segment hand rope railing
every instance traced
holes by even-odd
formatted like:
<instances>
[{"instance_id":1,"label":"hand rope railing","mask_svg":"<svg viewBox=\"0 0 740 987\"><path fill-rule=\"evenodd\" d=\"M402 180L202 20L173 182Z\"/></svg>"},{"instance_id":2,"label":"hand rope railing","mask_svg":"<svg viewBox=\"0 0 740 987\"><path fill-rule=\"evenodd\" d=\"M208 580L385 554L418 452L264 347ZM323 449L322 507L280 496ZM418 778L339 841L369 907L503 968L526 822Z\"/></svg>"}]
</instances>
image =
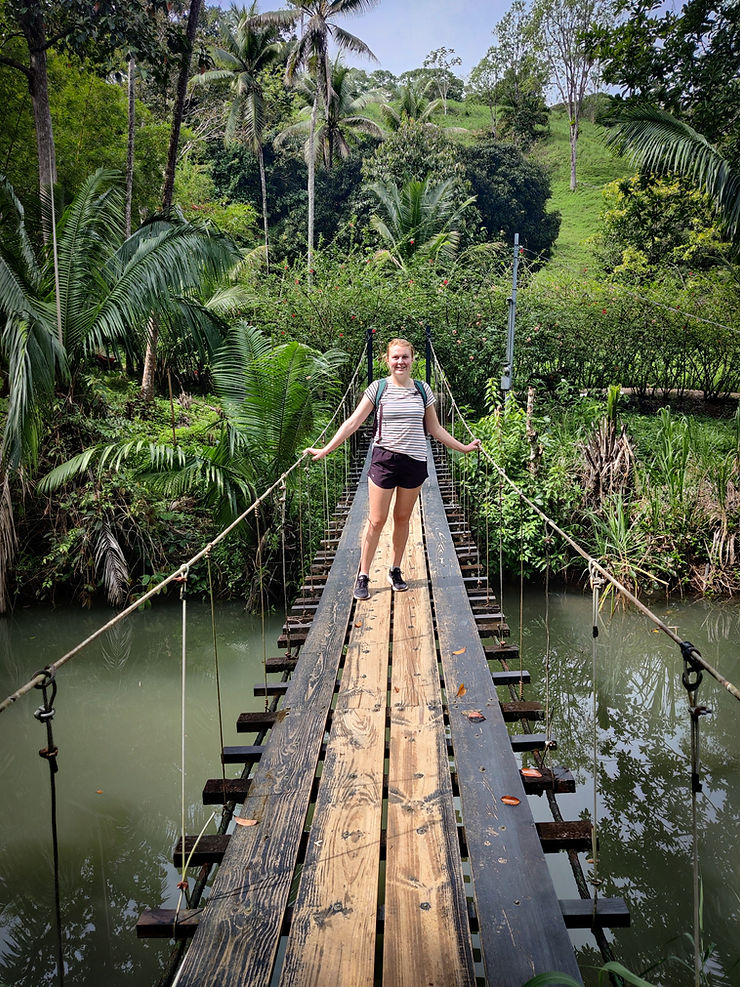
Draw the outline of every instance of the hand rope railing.
<instances>
[{"instance_id":1,"label":"hand rope railing","mask_svg":"<svg viewBox=\"0 0 740 987\"><path fill-rule=\"evenodd\" d=\"M222 541L266 500L302 463L307 453L303 452L299 458L268 488L233 521L197 553L168 575L163 580L57 660L51 663L0 703L0 714L8 709L20 698L47 680L49 674L55 674L57 670L82 651L104 633L123 620L171 583L180 582L187 577L190 568L210 553L214 547ZM330 428L342 410L344 398L350 393L360 372L364 367L364 357L358 363L347 388L334 413L314 442L319 442Z\"/></svg>"},{"instance_id":2,"label":"hand rope railing","mask_svg":"<svg viewBox=\"0 0 740 987\"><path fill-rule=\"evenodd\" d=\"M709 674L735 698L740 701L740 690L707 662L696 648L677 634L643 603L555 522L544 513L517 485L496 462L487 450L483 449L483 453L500 476L530 508L580 556L588 563L589 568L597 571L620 593L655 624L659 629L681 648L683 654L688 654L693 662ZM432 347L433 360L441 382L447 390L450 402L457 411L461 422L472 438L477 438L472 429L457 405L446 377L435 352Z\"/></svg>"}]
</instances>

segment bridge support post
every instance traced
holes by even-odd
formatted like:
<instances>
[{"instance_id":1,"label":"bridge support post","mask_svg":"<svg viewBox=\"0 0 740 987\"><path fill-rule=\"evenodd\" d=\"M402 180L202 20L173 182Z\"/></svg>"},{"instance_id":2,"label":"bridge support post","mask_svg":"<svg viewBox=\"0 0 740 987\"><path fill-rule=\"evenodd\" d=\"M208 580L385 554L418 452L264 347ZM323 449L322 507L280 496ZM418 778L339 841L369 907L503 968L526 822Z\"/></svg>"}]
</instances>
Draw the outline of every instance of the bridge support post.
<instances>
[{"instance_id":1,"label":"bridge support post","mask_svg":"<svg viewBox=\"0 0 740 987\"><path fill-rule=\"evenodd\" d=\"M425 327L425 352L426 374L426 383L431 386L432 370L432 334L430 325L428 323Z\"/></svg>"},{"instance_id":2,"label":"bridge support post","mask_svg":"<svg viewBox=\"0 0 740 987\"><path fill-rule=\"evenodd\" d=\"M368 327L366 334L367 366L367 381L369 387L373 380L373 330Z\"/></svg>"}]
</instances>

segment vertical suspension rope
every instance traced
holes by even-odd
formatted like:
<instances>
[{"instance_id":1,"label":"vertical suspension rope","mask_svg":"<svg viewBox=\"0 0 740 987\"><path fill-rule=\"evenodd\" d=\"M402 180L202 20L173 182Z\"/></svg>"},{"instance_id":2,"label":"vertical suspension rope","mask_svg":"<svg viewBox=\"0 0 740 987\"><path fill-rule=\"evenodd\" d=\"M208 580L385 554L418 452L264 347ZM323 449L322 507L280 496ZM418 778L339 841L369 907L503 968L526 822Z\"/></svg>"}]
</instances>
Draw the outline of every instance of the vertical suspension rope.
<instances>
[{"instance_id":1,"label":"vertical suspension rope","mask_svg":"<svg viewBox=\"0 0 740 987\"><path fill-rule=\"evenodd\" d=\"M50 774L50 802L53 860L54 893L57 955L56 963L59 987L64 987L64 959L59 870L59 850L57 816L57 803L55 777L58 770L58 748L54 745L52 723L55 712L53 705L57 692L57 686L53 669L45 668L36 674L44 676L43 682L36 684L36 688L41 689L43 697L43 703L34 713L35 718L46 726L47 740L47 747L39 750L39 755L48 761ZM46 694L51 685L51 695Z\"/></svg>"},{"instance_id":2,"label":"vertical suspension rope","mask_svg":"<svg viewBox=\"0 0 740 987\"><path fill-rule=\"evenodd\" d=\"M181 891L186 892L187 885L186 878L185 843L185 788L186 766L186 682L187 660L187 582L189 574L189 568L187 565L182 568L180 576L180 595L182 607L181 641L182 645L181 652L181 834L182 862L181 885Z\"/></svg>"},{"instance_id":3,"label":"vertical suspension rope","mask_svg":"<svg viewBox=\"0 0 740 987\"><path fill-rule=\"evenodd\" d=\"M301 582L305 576L305 561L303 535L303 494L302 471L298 470L298 477L297 501L298 507L298 541L300 565L299 567Z\"/></svg>"},{"instance_id":4,"label":"vertical suspension rope","mask_svg":"<svg viewBox=\"0 0 740 987\"><path fill-rule=\"evenodd\" d=\"M263 583L262 548L262 540L259 519L260 510L258 505L254 511L257 545L256 563L257 563L260 604L262 655L265 712L269 707L267 688L266 647L265 614L264 588Z\"/></svg>"},{"instance_id":5,"label":"vertical suspension rope","mask_svg":"<svg viewBox=\"0 0 740 987\"><path fill-rule=\"evenodd\" d=\"M222 794L225 805L226 801L226 780L225 765L223 760L224 738L221 687L216 626L215 607L211 563L211 555L210 549L206 557L208 577L214 659L217 697L218 722L220 745L219 758L222 774Z\"/></svg>"},{"instance_id":6,"label":"vertical suspension rope","mask_svg":"<svg viewBox=\"0 0 740 987\"><path fill-rule=\"evenodd\" d=\"M692 868L694 981L695 987L701 987L701 912L700 903L701 895L698 852L698 811L697 796L702 790L700 775L699 740L699 721L701 716L712 712L708 707L696 705L697 691L703 677L701 667L694 656L702 657L689 641L685 641L680 644L684 665L682 682L687 691L691 721L691 806L692 828Z\"/></svg>"},{"instance_id":7,"label":"vertical suspension rope","mask_svg":"<svg viewBox=\"0 0 740 987\"><path fill-rule=\"evenodd\" d=\"M520 565L519 578L519 662L520 668L519 691L519 700L523 701L523 608L524 566L523 543L523 503L521 497L519 499L519 561Z\"/></svg>"},{"instance_id":8,"label":"vertical suspension rope","mask_svg":"<svg viewBox=\"0 0 740 987\"><path fill-rule=\"evenodd\" d=\"M598 888L601 882L599 878L598 837L598 749L597 686L596 682L598 625L600 604L600 592L604 582L603 578L593 566L589 564L589 573L592 592L592 741L593 785L592 831L591 836L592 844L593 876L591 883L594 889L594 919L595 921L598 896Z\"/></svg>"},{"instance_id":9,"label":"vertical suspension rope","mask_svg":"<svg viewBox=\"0 0 740 987\"><path fill-rule=\"evenodd\" d=\"M310 559L313 555L313 523L312 514L311 491L311 482L308 464L305 468L306 480L306 493L307 503L308 525L308 550L307 554Z\"/></svg>"},{"instance_id":10,"label":"vertical suspension rope","mask_svg":"<svg viewBox=\"0 0 740 987\"><path fill-rule=\"evenodd\" d=\"M490 606L490 580L489 576L490 570L490 512L489 508L490 496L490 488L489 465L487 457L485 458L485 488L486 492L485 507L485 538L486 578L486 601L487 607ZM502 603L500 600L499 605L499 610L503 615Z\"/></svg>"},{"instance_id":11,"label":"vertical suspension rope","mask_svg":"<svg viewBox=\"0 0 740 987\"><path fill-rule=\"evenodd\" d=\"M286 562L286 542L285 538L286 524L287 498L287 486L284 480L281 485L281 494L280 498L281 512L281 551L282 581L284 610L287 644L287 655L291 654L292 649L290 631L290 625L288 613L287 571Z\"/></svg>"},{"instance_id":12,"label":"vertical suspension rope","mask_svg":"<svg viewBox=\"0 0 740 987\"><path fill-rule=\"evenodd\" d=\"M551 736L550 674L551 670L551 639L550 616L550 539L545 525L545 558L546 562L545 575L545 680L546 687L545 696L545 720L546 742L544 760L549 757L552 745Z\"/></svg>"},{"instance_id":13,"label":"vertical suspension rope","mask_svg":"<svg viewBox=\"0 0 740 987\"><path fill-rule=\"evenodd\" d=\"M499 607L502 613L504 612L503 585L503 539L504 517L503 482L503 478L499 475L499 526L498 530L499 542L499 564L498 568L499 582Z\"/></svg>"},{"instance_id":14,"label":"vertical suspension rope","mask_svg":"<svg viewBox=\"0 0 740 987\"><path fill-rule=\"evenodd\" d=\"M323 503L324 525L324 530L328 532L330 517L328 482L328 465L327 461L328 457L324 457L322 460L323 468Z\"/></svg>"}]
</instances>

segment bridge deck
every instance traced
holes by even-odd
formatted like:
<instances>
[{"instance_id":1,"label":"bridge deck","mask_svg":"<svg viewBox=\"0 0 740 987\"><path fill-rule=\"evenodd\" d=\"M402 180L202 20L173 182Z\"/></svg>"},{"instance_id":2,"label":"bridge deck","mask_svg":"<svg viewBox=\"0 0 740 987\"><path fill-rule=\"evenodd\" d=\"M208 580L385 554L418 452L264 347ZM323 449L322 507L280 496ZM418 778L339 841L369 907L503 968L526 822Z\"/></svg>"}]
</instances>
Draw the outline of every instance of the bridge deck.
<instances>
[{"instance_id":1,"label":"bridge deck","mask_svg":"<svg viewBox=\"0 0 740 987\"><path fill-rule=\"evenodd\" d=\"M511 741L462 578L436 478L432 474L414 516L404 568L410 591L394 595L385 579L390 553L389 535L385 533L371 575L371 599L353 606L352 593L367 505L366 483L359 484L319 605L240 815L249 825L236 825L178 980L178 987L282 985L466 985L478 982L517 987L539 972L558 970L580 980L574 954L527 801ZM501 802L503 795L519 798L517 806Z\"/></svg>"}]
</instances>

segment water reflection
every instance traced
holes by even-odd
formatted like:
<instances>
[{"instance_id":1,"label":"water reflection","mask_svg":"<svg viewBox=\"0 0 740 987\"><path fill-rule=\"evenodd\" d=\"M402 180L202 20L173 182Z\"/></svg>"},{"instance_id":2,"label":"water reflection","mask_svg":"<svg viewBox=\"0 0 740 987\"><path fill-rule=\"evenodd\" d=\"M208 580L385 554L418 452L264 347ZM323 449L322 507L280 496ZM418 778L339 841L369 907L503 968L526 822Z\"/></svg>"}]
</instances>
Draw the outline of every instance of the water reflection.
<instances>
[{"instance_id":1,"label":"water reflection","mask_svg":"<svg viewBox=\"0 0 740 987\"><path fill-rule=\"evenodd\" d=\"M134 926L143 908L176 905L178 875L169 859L180 830L180 708L181 615L178 608L159 606L110 631L60 671L53 735L60 750L57 781L60 846L60 876L67 982L84 987L154 984L170 952L167 941L137 941ZM48 768L36 752L45 742L45 731L32 715L39 701L31 694L0 717L0 820L3 836L0 852L0 983L23 987L57 984ZM200 795L205 778L220 774L218 723L210 610L190 602L188 628L186 811L188 832L199 831L213 811L203 806ZM0 683L3 697L100 625L109 614L52 613L20 614L0 624L4 644ZM217 617L226 742L235 743L234 723L239 711L261 707L251 690L262 677L263 646L259 619L246 617L239 606L222 606ZM265 647L271 655L282 621L272 617L267 623Z\"/></svg>"},{"instance_id":2,"label":"water reflection","mask_svg":"<svg viewBox=\"0 0 740 987\"><path fill-rule=\"evenodd\" d=\"M600 877L605 878L603 894L625 896L631 909L632 929L617 932L614 948L618 958L637 973L676 953L691 960L691 945L683 934L693 931L690 728L687 695L681 683L682 659L678 648L637 614L620 612L605 614L597 646L596 699L598 748L597 783L600 844ZM698 801L699 858L704 890L704 941L717 943L711 969L713 985L739 984L740 968L730 972L740 956L737 931L740 908L737 846L740 840L740 723L736 701L705 675L698 699L715 711L701 720L701 766L703 790ZM557 595L549 602L557 617L552 623L551 689L556 698L552 725L559 744L558 760L573 769L579 792L560 801L572 805L571 812L591 812L593 801L593 695L591 649L591 600L567 596ZM693 641L711 663L736 682L740 668L740 607L692 603L682 607L664 606L659 616ZM525 663L533 673L533 686L542 697L544 682L543 652L545 636L542 593L531 593L525 609ZM669 987L691 981L691 974L677 962L663 963L649 975L654 982ZM587 945L579 953L580 963L598 965L598 955Z\"/></svg>"},{"instance_id":3,"label":"water reflection","mask_svg":"<svg viewBox=\"0 0 740 987\"><path fill-rule=\"evenodd\" d=\"M62 898L68 982L83 987L154 984L170 950L167 941L137 941L133 928L142 908L176 905L178 876L169 858L180 829L180 610L161 605L132 619L125 630L112 632L61 671L53 733L60 750L58 784ZM687 947L681 936L692 928L689 720L679 650L637 615L605 613L597 654L598 806L603 894L625 896L632 911L632 928L610 935L617 958L637 972ZM17 987L56 984L48 767L36 753L45 742L45 730L32 716L38 698L29 695L0 717L0 982ZM699 698L715 711L702 721L702 792L699 802L700 861L704 892L705 940L717 943L712 984L739 984L737 925L740 915L737 847L740 835L740 721L736 702L705 676ZM593 802L591 631L591 600L576 594L553 593L550 604L552 653L549 689L557 762L571 768L577 780L577 793L558 798L566 819L589 813ZM210 612L191 603L189 607L186 795L189 832L199 831L212 812L199 799L205 778L219 775L219 746ZM3 697L102 623L107 613L22 613L0 623L0 691ZM226 743L235 743L233 723L241 710L261 708L252 687L262 679L263 644L259 624L235 607L221 606L217 617ZM734 682L740 679L740 606L695 604L664 605L660 617L674 625ZM525 594L524 663L534 678L527 697L546 700L544 601L542 590ZM589 933L573 933L586 983L595 984L600 959ZM673 962L650 975L662 987L677 987L692 980L689 973ZM549 856L559 896L577 896L563 856ZM516 641L518 588L503 597ZM266 655L274 654L281 618L275 618L266 629ZM532 799L535 817L549 818L545 799Z\"/></svg>"}]
</instances>

